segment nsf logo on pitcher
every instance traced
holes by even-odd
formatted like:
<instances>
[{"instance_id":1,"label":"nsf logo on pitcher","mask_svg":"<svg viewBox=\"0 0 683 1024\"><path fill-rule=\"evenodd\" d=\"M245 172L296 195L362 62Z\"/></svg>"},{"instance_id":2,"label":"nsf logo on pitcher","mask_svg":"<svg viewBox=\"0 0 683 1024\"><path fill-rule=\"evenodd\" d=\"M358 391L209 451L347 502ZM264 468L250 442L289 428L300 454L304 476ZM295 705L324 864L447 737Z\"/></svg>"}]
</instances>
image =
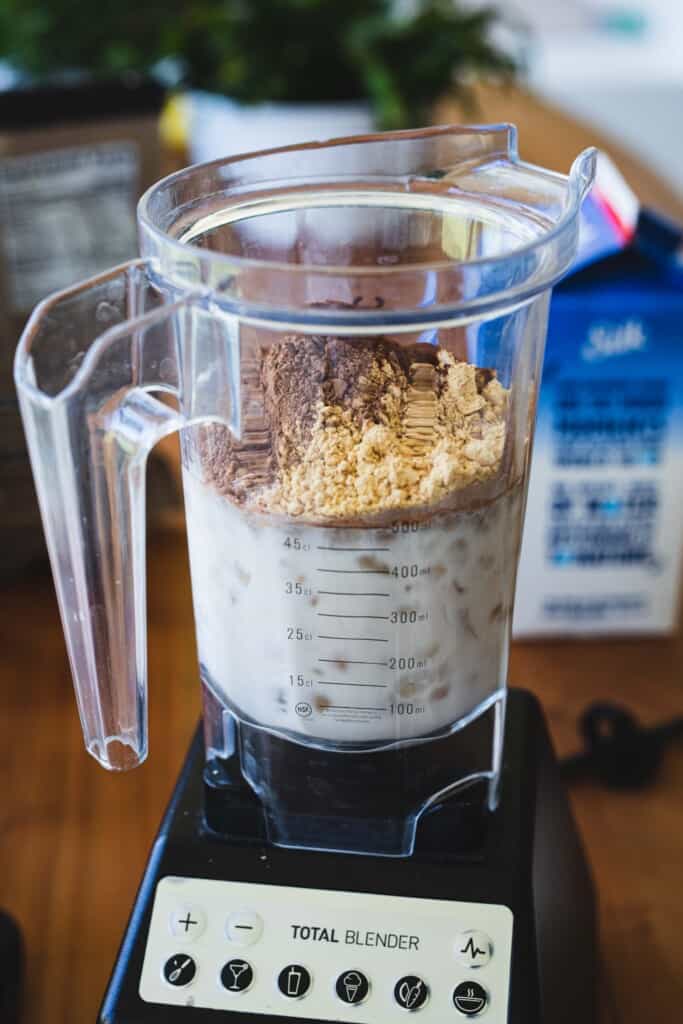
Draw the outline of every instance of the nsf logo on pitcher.
<instances>
[{"instance_id":1,"label":"nsf logo on pitcher","mask_svg":"<svg viewBox=\"0 0 683 1024\"><path fill-rule=\"evenodd\" d=\"M590 327L588 332L587 339L581 350L581 357L588 362L604 361L609 358L645 350L647 343L647 335L642 322L635 319L629 319L623 322L610 324L603 322Z\"/></svg>"}]
</instances>

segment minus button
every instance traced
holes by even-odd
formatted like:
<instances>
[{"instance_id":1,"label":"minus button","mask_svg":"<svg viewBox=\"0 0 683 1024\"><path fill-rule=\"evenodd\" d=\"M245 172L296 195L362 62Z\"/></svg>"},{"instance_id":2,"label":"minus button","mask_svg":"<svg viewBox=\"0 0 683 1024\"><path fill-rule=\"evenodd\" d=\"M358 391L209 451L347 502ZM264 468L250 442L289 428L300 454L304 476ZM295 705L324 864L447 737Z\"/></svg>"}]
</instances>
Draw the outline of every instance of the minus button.
<instances>
[{"instance_id":1,"label":"minus button","mask_svg":"<svg viewBox=\"0 0 683 1024\"><path fill-rule=\"evenodd\" d=\"M226 936L231 943L243 947L252 945L260 940L263 930L263 922L260 916L253 911L246 909L233 912L228 916L225 927Z\"/></svg>"}]
</instances>

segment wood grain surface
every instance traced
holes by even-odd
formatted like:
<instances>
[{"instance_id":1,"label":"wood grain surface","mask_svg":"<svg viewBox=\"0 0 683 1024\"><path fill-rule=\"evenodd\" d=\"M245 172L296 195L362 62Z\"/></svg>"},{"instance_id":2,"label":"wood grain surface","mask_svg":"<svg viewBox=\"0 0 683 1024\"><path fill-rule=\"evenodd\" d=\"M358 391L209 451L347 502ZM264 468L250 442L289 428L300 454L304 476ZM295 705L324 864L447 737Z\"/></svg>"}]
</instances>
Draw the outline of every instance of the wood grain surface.
<instances>
[{"instance_id":1,"label":"wood grain surface","mask_svg":"<svg viewBox=\"0 0 683 1024\"><path fill-rule=\"evenodd\" d=\"M151 756L145 766L125 776L108 775L86 755L82 743L52 584L46 571L3 589L0 622L0 905L13 912L23 928L27 951L23 1024L93 1024L155 830L179 769L199 713L194 639L184 537L177 529L157 529L149 548L149 643ZM657 785L639 793L613 793L591 784L575 785L572 800L599 890L602 952L601 1024L668 1024L683 1018L683 748L668 753ZM620 699L651 724L683 710L683 635L676 638L608 641L515 644L510 679L535 691L544 704L559 754L575 749L577 716L588 703L599 698ZM682 201L624 151L522 92L490 88L480 90L476 118L449 102L439 112L437 120L517 121L523 157L565 171L580 148L596 142L609 149L642 199L674 215L683 216ZM177 522L178 515L166 509L165 522ZM567 964L567 984L571 984L571 964ZM173 443L166 444L173 465Z\"/></svg>"}]
</instances>

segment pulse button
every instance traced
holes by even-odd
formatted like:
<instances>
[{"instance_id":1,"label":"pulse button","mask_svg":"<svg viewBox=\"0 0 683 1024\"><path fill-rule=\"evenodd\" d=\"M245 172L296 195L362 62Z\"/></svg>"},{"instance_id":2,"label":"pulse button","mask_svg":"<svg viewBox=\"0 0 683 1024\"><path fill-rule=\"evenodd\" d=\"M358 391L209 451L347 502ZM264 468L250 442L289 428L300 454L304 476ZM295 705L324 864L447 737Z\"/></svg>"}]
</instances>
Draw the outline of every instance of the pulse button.
<instances>
[{"instance_id":1,"label":"pulse button","mask_svg":"<svg viewBox=\"0 0 683 1024\"><path fill-rule=\"evenodd\" d=\"M455 951L458 961L467 968L479 968L487 965L491 959L493 948L490 938L483 932L475 930L461 932L455 939Z\"/></svg>"}]
</instances>

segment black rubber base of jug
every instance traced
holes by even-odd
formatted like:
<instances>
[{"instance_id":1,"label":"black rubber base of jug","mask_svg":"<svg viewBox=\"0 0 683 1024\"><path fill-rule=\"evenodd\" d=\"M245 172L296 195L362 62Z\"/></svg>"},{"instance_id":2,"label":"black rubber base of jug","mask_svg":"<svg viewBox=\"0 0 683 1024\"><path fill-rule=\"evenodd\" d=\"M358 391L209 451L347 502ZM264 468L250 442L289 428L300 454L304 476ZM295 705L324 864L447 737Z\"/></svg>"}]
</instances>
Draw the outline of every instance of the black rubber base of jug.
<instances>
[{"instance_id":1,"label":"black rubber base of jug","mask_svg":"<svg viewBox=\"0 0 683 1024\"><path fill-rule=\"evenodd\" d=\"M232 841L257 839L278 847L351 853L407 857L416 852L450 858L481 848L490 794L488 776L491 770L498 709L495 703L455 733L427 737L423 742L391 745L383 749L352 752L320 749L270 734L248 722L236 722L231 738L232 754L227 758L211 758L205 768L204 818L206 829ZM423 813L435 795L452 789L454 780L469 779L456 798L441 802L438 813ZM451 838L446 845L441 840L446 827Z\"/></svg>"},{"instance_id":2,"label":"black rubber base of jug","mask_svg":"<svg viewBox=\"0 0 683 1024\"><path fill-rule=\"evenodd\" d=\"M507 707L500 803L496 811L488 813L482 796L471 790L433 809L420 823L415 853L405 859L284 849L263 843L259 803L248 789L206 786L201 732L196 735L154 844L100 1012L99 1024L205 1024L232 1016L238 1024L286 1024L301 1018L145 1002L138 993L157 881L167 876L228 880L238 882L503 905L511 909L514 920L507 1024L596 1024L596 918L594 894L589 872L539 703L526 691L510 690ZM231 838L214 830L216 821L231 822ZM206 828L205 808L208 804L214 829ZM453 1009L453 1021L466 1019ZM292 956L282 949L283 963Z\"/></svg>"}]
</instances>

